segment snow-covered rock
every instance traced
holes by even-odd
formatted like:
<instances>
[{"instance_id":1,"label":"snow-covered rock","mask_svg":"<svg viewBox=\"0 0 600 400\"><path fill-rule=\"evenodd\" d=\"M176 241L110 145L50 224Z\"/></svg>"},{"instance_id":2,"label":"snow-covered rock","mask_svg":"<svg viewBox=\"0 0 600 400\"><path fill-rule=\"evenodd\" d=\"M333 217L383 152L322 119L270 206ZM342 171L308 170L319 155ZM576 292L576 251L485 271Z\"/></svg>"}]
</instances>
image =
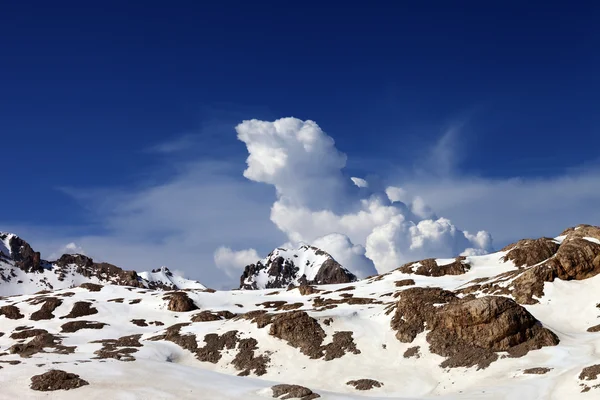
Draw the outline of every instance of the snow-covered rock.
<instances>
[{"instance_id":1,"label":"snow-covered rock","mask_svg":"<svg viewBox=\"0 0 600 400\"><path fill-rule=\"evenodd\" d=\"M109 284L165 290L182 289L207 289L201 283L183 278L175 275L165 267L149 272L128 271L108 263L98 263L89 257L81 254L65 254L55 261L48 261L40 259L40 253L33 250L29 244L15 234L0 232L0 296L6 296L18 294L32 294L42 290L51 290L68 288L80 285L84 283Z\"/></svg>"},{"instance_id":2,"label":"snow-covered rock","mask_svg":"<svg viewBox=\"0 0 600 400\"><path fill-rule=\"evenodd\" d=\"M315 247L307 245L302 245L297 249L278 248L273 251L265 258L247 266L240 279L240 289L249 289L285 288L291 285L296 286L307 284L325 284L348 283L357 280L356 276L342 266L327 253Z\"/></svg>"}]
</instances>

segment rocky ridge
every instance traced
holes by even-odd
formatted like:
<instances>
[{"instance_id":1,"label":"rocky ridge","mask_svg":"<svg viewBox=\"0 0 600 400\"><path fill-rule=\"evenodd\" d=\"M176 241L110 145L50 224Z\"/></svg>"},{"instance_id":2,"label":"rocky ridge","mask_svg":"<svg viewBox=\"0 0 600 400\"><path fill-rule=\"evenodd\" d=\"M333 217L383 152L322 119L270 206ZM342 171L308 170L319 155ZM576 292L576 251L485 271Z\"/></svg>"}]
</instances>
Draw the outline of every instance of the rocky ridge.
<instances>
[{"instance_id":1,"label":"rocky ridge","mask_svg":"<svg viewBox=\"0 0 600 400\"><path fill-rule=\"evenodd\" d=\"M188 288L174 290L152 289L145 285L121 285L97 279L79 286L0 298L0 383L7 396L34 396L33 381L79 397L100 393L107 398L119 397L117 390L163 390L166 384L177 398L196 398L204 391L222 399L307 398L338 398L359 399L367 393L373 396L421 398L442 395L448 398L480 397L482 391L504 399L514 398L522 390L536 398L592 398L600 392L600 378L595 351L600 342L596 328L600 315L600 270L596 261L600 254L600 228L584 225L566 230L556 238L527 239L515 243L492 255L423 260L400 266L397 270L362 280L319 285L308 279L279 288L222 291ZM63 261L63 268L113 272L77 257ZM194 378L173 386L167 383L188 372ZM528 276L529 290L517 281ZM215 382L229 382L219 387Z\"/></svg>"}]
</instances>

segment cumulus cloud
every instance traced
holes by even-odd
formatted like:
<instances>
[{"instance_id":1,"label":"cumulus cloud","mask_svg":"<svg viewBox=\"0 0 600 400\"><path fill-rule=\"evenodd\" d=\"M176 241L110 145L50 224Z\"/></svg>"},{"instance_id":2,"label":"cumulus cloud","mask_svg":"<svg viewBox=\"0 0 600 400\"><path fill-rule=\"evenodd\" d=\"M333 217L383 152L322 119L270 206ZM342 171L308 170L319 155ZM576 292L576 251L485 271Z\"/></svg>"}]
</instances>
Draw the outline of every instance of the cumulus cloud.
<instances>
[{"instance_id":1,"label":"cumulus cloud","mask_svg":"<svg viewBox=\"0 0 600 400\"><path fill-rule=\"evenodd\" d=\"M51 254L50 253L49 259L53 260L57 259L64 254L79 254L86 255L86 254L85 250L74 242L72 242L60 247L60 248Z\"/></svg>"},{"instance_id":2,"label":"cumulus cloud","mask_svg":"<svg viewBox=\"0 0 600 400\"><path fill-rule=\"evenodd\" d=\"M366 257L364 246L357 244L353 244L347 236L339 233L333 233L317 238L311 244L329 253L342 265L360 277L365 277L375 273L373 261Z\"/></svg>"},{"instance_id":3,"label":"cumulus cloud","mask_svg":"<svg viewBox=\"0 0 600 400\"><path fill-rule=\"evenodd\" d=\"M459 230L446 219L437 217L420 196L410 196L408 191L398 187L388 187L385 193L374 193L366 194L359 191L368 187L366 181L354 177L349 180L345 178L342 171L346 163L346 156L335 147L335 142L314 121L303 121L293 118L285 118L272 122L252 120L243 122L236 127L238 138L246 144L248 152L247 165L244 176L254 181L272 185L276 188L277 198L271 209L271 219L280 230L286 234L292 243L304 242L328 247L327 251L338 260L346 259L347 267L359 276L363 276L372 269L371 261L379 272L385 272L405 262L424 257L444 257L475 249L481 252L491 250L491 240L474 240L489 235L483 232L473 236ZM355 259L357 255L371 260Z\"/></svg>"},{"instance_id":4,"label":"cumulus cloud","mask_svg":"<svg viewBox=\"0 0 600 400\"><path fill-rule=\"evenodd\" d=\"M226 273L229 277L236 277L240 276L245 267L250 264L255 263L261 258L255 249L248 249L237 251L235 251L228 247L220 246L214 253L214 259L215 265Z\"/></svg>"}]
</instances>

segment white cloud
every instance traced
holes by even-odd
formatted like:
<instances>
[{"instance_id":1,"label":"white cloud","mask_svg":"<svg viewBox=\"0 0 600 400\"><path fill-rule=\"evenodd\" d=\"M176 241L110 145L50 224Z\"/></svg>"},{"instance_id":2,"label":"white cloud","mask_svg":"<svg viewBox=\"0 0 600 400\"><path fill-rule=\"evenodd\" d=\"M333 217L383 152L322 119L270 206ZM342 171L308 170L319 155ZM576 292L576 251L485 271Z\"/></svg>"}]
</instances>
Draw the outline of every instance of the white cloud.
<instances>
[{"instance_id":1,"label":"white cloud","mask_svg":"<svg viewBox=\"0 0 600 400\"><path fill-rule=\"evenodd\" d=\"M60 248L51 254L48 258L51 260L55 260L59 258L64 254L79 254L86 255L86 253L84 249L80 246L73 242L72 242L60 247Z\"/></svg>"},{"instance_id":2,"label":"white cloud","mask_svg":"<svg viewBox=\"0 0 600 400\"><path fill-rule=\"evenodd\" d=\"M228 247L221 246L214 252L214 259L215 265L226 273L229 277L239 277L247 265L255 263L261 258L255 249L247 249L238 251L234 251Z\"/></svg>"},{"instance_id":3,"label":"white cloud","mask_svg":"<svg viewBox=\"0 0 600 400\"><path fill-rule=\"evenodd\" d=\"M352 177L350 178L355 185L360 188L368 188L369 186L368 182L364 179L356 177Z\"/></svg>"},{"instance_id":4,"label":"white cloud","mask_svg":"<svg viewBox=\"0 0 600 400\"><path fill-rule=\"evenodd\" d=\"M322 245L330 245L328 251L336 260L346 258L350 264L348 268L360 276L362 271L352 269L365 266L351 260L347 249L355 245L366 246L366 256L372 260L379 272L384 272L416 257L454 255L473 247L488 251L491 246L481 248L482 241L473 241L446 219L438 219L421 197L416 196L412 198L402 188L388 188L386 195L375 193L365 198L359 198L358 189L343 176L342 170L346 162L346 156L335 148L334 142L314 121L303 121L293 118L285 118L273 122L257 121L245 121L237 126L238 138L246 144L249 154L244 174L248 179L276 186L277 198L271 209L271 219L294 243L301 242L314 243L320 241ZM340 234L334 245L323 238L333 233ZM357 186L365 188L357 178L350 179ZM346 238L347 243L340 245L343 241L338 238Z\"/></svg>"},{"instance_id":5,"label":"white cloud","mask_svg":"<svg viewBox=\"0 0 600 400\"><path fill-rule=\"evenodd\" d=\"M333 256L335 254L334 258L343 266L350 270L360 278L364 278L371 275L375 274L376 270L372 261L365 256L365 248L361 245L356 245L351 242L347 236L337 233L332 233L316 239L311 244L327 252Z\"/></svg>"}]
</instances>

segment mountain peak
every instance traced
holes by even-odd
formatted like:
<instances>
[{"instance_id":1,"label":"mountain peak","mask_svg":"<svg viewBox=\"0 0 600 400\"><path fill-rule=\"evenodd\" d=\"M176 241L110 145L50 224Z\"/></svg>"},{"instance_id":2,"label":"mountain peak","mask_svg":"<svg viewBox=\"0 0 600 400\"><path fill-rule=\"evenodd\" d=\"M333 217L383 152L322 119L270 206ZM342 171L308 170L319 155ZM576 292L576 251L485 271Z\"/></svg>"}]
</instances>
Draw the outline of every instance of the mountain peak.
<instances>
[{"instance_id":1,"label":"mountain peak","mask_svg":"<svg viewBox=\"0 0 600 400\"><path fill-rule=\"evenodd\" d=\"M330 255L326 252L313 246L303 244L296 249L276 248L265 258L247 266L240 279L240 289L284 288L290 285L346 283L356 281L356 276L342 266Z\"/></svg>"}]
</instances>

